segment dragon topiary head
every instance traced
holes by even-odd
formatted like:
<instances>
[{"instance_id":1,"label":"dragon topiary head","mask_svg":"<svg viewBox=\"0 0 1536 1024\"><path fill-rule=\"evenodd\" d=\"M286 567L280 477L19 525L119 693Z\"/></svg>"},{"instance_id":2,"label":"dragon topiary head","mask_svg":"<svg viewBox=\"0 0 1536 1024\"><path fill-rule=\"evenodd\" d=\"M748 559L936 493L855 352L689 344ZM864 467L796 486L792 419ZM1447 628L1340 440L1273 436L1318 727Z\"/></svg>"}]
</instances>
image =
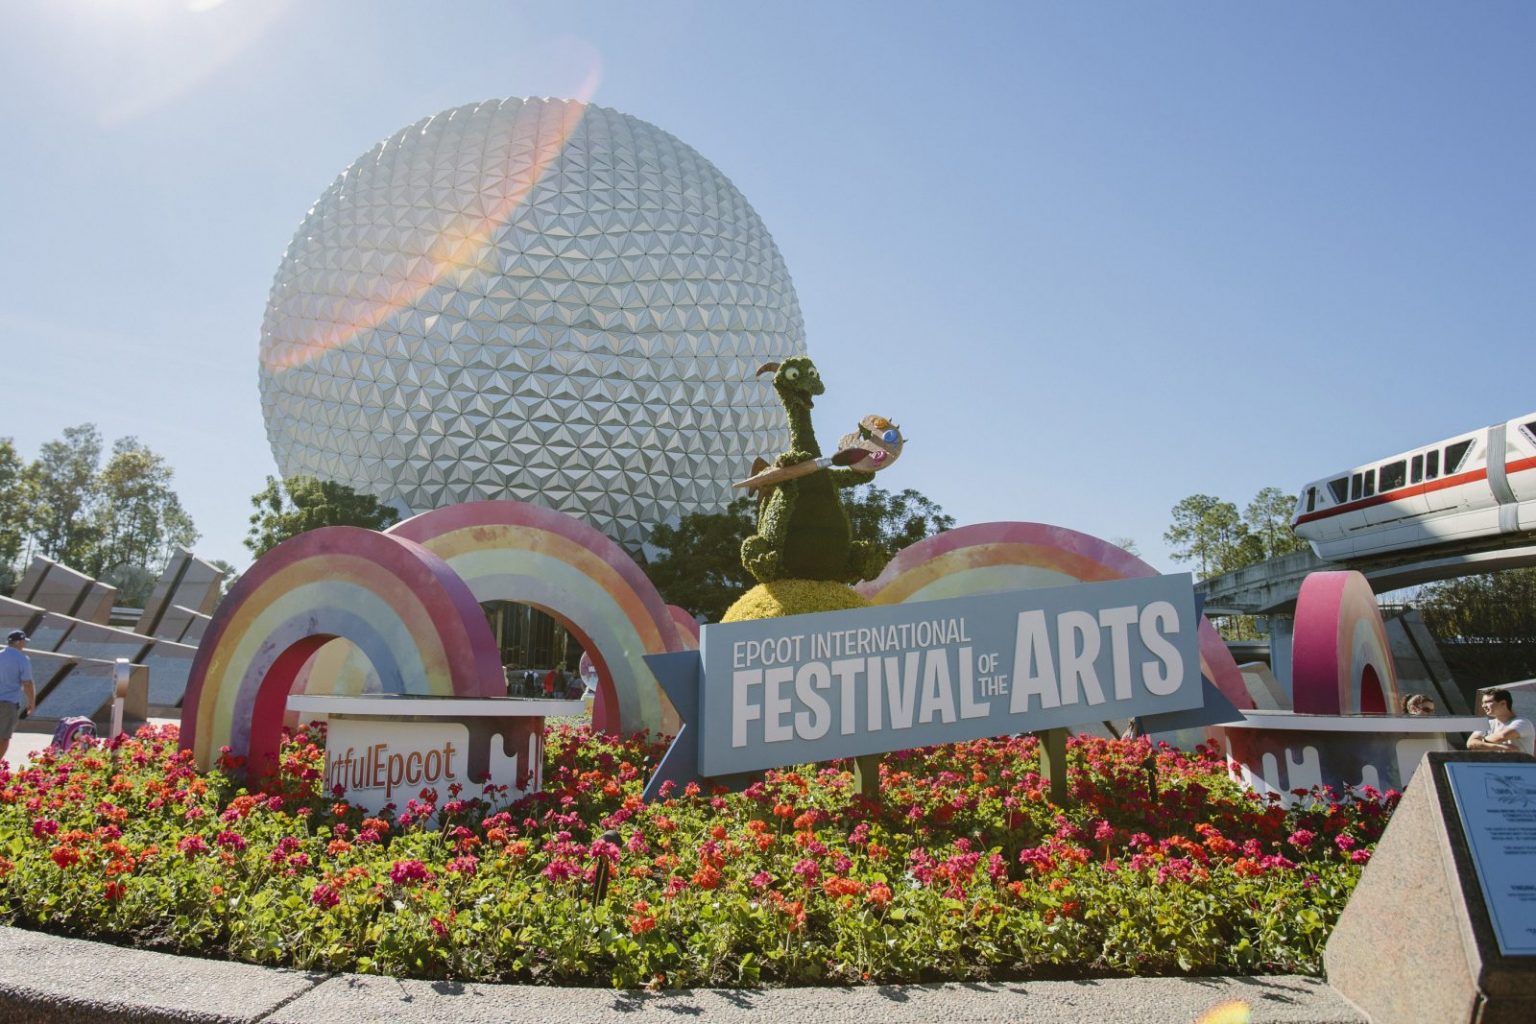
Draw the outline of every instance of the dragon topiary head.
<instances>
[{"instance_id":1,"label":"dragon topiary head","mask_svg":"<svg viewBox=\"0 0 1536 1024\"><path fill-rule=\"evenodd\" d=\"M814 396L824 394L825 388L818 371L811 359L805 356L793 356L780 363L766 363L757 370L758 374L774 372L772 384L781 401L790 412L796 407L807 409L812 408Z\"/></svg>"}]
</instances>

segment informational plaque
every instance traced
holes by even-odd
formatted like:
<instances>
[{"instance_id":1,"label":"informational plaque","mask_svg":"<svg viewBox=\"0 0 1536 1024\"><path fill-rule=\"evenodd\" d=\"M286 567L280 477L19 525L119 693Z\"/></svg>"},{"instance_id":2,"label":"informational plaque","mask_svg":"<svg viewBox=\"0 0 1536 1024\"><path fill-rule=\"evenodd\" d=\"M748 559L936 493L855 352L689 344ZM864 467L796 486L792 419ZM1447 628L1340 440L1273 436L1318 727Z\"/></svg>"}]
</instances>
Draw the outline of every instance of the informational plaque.
<instances>
[{"instance_id":1,"label":"informational plaque","mask_svg":"<svg viewBox=\"0 0 1536 1024\"><path fill-rule=\"evenodd\" d=\"M1445 766L1501 953L1505 956L1536 956L1536 763L1460 762L1450 761Z\"/></svg>"}]
</instances>

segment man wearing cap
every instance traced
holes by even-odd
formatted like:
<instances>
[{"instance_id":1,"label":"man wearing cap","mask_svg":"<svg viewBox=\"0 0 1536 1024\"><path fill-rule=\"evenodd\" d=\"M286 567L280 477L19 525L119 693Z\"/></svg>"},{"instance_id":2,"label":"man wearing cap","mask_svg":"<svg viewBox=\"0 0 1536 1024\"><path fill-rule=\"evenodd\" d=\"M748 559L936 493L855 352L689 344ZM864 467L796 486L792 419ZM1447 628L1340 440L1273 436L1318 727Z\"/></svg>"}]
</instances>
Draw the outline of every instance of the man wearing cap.
<instances>
[{"instance_id":1,"label":"man wearing cap","mask_svg":"<svg viewBox=\"0 0 1536 1024\"><path fill-rule=\"evenodd\" d=\"M23 630L15 629L8 634L6 647L0 651L0 759L4 759L21 712L21 703L24 694L27 714L35 712L34 680L30 661L22 651L29 638Z\"/></svg>"}]
</instances>

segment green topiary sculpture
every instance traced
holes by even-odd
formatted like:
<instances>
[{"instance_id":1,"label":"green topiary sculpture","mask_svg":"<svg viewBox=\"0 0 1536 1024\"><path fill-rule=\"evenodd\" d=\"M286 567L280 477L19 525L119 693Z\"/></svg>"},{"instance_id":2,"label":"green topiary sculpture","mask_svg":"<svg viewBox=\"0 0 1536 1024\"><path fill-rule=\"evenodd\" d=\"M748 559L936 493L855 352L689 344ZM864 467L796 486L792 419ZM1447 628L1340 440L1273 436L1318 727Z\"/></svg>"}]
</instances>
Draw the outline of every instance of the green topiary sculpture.
<instances>
[{"instance_id":1,"label":"green topiary sculpture","mask_svg":"<svg viewBox=\"0 0 1536 1024\"><path fill-rule=\"evenodd\" d=\"M883 568L887 558L874 544L852 540L851 527L837 490L872 481L873 474L856 470L827 468L773 485L760 502L756 534L747 538L742 545L742 565L760 584L789 579L846 582L875 578ZM787 467L817 459L822 455L811 421L812 400L825 389L815 365L808 357L796 356L777 364L768 364L758 372L774 371L773 385L789 417L791 447L774 461L776 466Z\"/></svg>"}]
</instances>

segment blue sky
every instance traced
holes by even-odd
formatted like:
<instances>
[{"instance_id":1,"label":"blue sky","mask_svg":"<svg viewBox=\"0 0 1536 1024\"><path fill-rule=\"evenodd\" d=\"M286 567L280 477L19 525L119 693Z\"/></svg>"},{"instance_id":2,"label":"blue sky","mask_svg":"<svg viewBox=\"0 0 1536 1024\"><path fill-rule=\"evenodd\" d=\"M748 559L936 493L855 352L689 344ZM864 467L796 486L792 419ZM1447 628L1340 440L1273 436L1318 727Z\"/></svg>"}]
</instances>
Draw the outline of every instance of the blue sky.
<instances>
[{"instance_id":1,"label":"blue sky","mask_svg":"<svg viewBox=\"0 0 1536 1024\"><path fill-rule=\"evenodd\" d=\"M1266 484L1290 489L1358 462L1536 409L1528 361L1536 315L1536 6L1524 3L596 3L312 3L246 0L58 0L0 6L0 225L0 343L4 356L0 429L28 458L70 424L94 420L109 440L130 433L166 456L203 537L198 553L243 564L248 499L276 469L264 436L257 386L257 342L272 275L306 210L344 167L395 130L443 109L490 97L580 95L654 123L699 150L739 186L773 233L798 290L810 349L830 387L816 414L824 442L872 410L897 418L913 441L883 486L919 488L964 523L1032 519L1135 542L1154 566L1177 571L1161 538L1177 500L1200 491L1243 503Z\"/></svg>"}]
</instances>

